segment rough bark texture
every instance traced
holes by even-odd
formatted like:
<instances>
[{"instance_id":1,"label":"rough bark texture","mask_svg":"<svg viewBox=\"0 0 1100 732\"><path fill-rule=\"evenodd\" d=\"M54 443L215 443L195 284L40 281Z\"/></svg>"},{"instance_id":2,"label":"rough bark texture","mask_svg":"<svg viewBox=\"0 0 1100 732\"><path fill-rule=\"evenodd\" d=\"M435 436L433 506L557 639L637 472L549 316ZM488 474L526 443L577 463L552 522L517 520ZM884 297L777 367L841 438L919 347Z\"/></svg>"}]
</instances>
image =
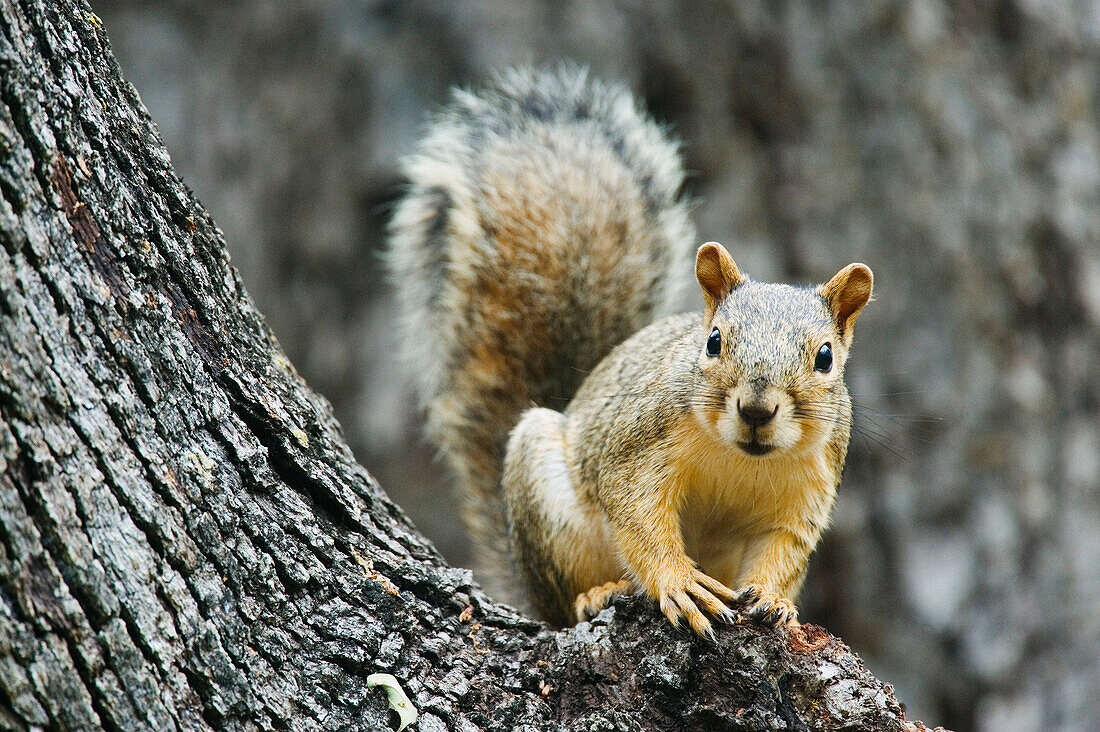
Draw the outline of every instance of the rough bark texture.
<instances>
[{"instance_id":1,"label":"rough bark texture","mask_svg":"<svg viewBox=\"0 0 1100 732\"><path fill-rule=\"evenodd\" d=\"M817 282L850 261L866 261L875 271L878 295L860 318L849 376L857 408L857 427L833 526L811 562L801 615L838 633L879 673L894 682L913 714L961 729L1012 731L1093 729L1100 718L1100 383L1096 377L1100 331L1100 3L1095 0L652 0L368 1L252 3L96 0L121 60L163 130L177 168L214 213L253 296L308 382L329 397L356 453L451 561L468 562L468 549L434 476L386 340L394 306L379 283L378 260L389 203L401 190L395 159L413 150L426 114L446 101L450 85L476 83L501 66L568 58L590 65L594 76L625 80L682 139L700 238L722 240L749 274L763 280Z\"/></svg>"},{"instance_id":2,"label":"rough bark texture","mask_svg":"<svg viewBox=\"0 0 1100 732\"><path fill-rule=\"evenodd\" d=\"M647 601L629 600L571 631L556 633L493 604L474 587L467 571L448 567L352 457L327 404L299 379L229 265L221 233L172 169L153 125L113 59L99 18L83 3L0 1L0 510L0 729L384 729L390 721L385 695L367 687L367 676L380 670L396 675L421 713L417 729L838 729L899 730L906 724L890 687L872 677L844 645L815 626L791 635L740 624L723 628L714 644L670 629Z\"/></svg>"}]
</instances>

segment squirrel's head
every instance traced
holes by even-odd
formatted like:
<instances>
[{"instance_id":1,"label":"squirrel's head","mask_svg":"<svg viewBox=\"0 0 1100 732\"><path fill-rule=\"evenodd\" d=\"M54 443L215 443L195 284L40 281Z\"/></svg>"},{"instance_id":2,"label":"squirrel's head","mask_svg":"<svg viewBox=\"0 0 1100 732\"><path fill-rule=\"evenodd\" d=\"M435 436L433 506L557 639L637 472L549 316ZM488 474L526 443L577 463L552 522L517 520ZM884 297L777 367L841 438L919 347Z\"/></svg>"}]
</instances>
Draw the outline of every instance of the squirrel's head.
<instances>
[{"instance_id":1,"label":"squirrel's head","mask_svg":"<svg viewBox=\"0 0 1100 732\"><path fill-rule=\"evenodd\" d=\"M715 242L704 244L697 252L696 274L705 302L704 328L701 333L698 363L701 375L693 401L694 412L709 432L751 456L784 455L817 447L842 431L846 447L852 409L843 378L855 321L872 294L872 272L865 264L849 264L822 286L805 288L753 282L743 275L726 249Z\"/></svg>"}]
</instances>

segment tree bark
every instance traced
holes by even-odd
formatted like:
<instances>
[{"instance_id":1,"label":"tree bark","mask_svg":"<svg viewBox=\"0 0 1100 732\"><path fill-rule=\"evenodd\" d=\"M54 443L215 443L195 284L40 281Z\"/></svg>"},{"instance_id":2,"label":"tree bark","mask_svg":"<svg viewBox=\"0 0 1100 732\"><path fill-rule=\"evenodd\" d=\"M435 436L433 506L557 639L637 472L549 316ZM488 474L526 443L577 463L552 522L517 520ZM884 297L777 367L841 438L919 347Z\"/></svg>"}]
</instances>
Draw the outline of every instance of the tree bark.
<instances>
[{"instance_id":1,"label":"tree bark","mask_svg":"<svg viewBox=\"0 0 1100 732\"><path fill-rule=\"evenodd\" d=\"M383 729L395 723L384 693L366 683L373 672L393 673L420 713L417 730L606 729L902 729L909 726L890 686L874 678L839 640L813 625L794 632L765 630L744 621L721 628L714 643L675 630L643 599L626 600L579 627L556 633L485 597L466 570L450 568L350 454L327 403L300 380L230 266L220 231L176 174L138 95L122 78L98 19L84 3L0 0L0 238L0 729Z\"/></svg>"}]
</instances>

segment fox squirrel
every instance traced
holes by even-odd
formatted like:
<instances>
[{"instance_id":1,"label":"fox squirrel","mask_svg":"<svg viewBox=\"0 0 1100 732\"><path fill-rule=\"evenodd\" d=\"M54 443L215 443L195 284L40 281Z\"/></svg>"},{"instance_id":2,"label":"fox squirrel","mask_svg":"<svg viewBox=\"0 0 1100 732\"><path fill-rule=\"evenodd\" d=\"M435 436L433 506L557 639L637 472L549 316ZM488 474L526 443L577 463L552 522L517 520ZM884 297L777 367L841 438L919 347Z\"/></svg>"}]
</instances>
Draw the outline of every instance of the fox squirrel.
<instances>
[{"instance_id":1,"label":"fox squirrel","mask_svg":"<svg viewBox=\"0 0 1100 732\"><path fill-rule=\"evenodd\" d=\"M744 276L722 245L707 242L696 252L695 271L705 311L651 320L668 306L679 271L687 271L694 233L680 189L684 178L677 148L620 86L600 84L575 67L507 72L477 93L457 91L406 166L411 185L392 219L390 259L410 352L424 397L428 431L456 476L483 583L498 598L528 607L559 628L597 612L614 594L640 590L656 600L672 624L685 620L700 635L712 632L707 615L729 618L728 601L746 602L749 616L767 623L797 623L796 598L812 551L829 519L848 446L852 404L842 379L855 321L872 294L872 273L863 264L851 264L816 289L757 283Z\"/></svg>"}]
</instances>

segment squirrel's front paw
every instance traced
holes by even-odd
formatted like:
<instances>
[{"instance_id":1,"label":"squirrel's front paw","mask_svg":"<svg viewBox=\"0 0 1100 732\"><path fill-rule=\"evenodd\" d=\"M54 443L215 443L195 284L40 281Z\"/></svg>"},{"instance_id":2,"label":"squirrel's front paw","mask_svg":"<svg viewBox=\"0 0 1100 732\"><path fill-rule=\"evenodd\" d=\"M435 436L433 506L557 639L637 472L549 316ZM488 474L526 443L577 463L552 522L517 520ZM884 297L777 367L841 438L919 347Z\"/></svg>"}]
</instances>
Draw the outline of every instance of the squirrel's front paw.
<instances>
[{"instance_id":1,"label":"squirrel's front paw","mask_svg":"<svg viewBox=\"0 0 1100 732\"><path fill-rule=\"evenodd\" d=\"M587 591L578 595L574 604L575 615L578 622L590 619L606 606L615 595L629 592L632 584L627 580L618 580L593 587Z\"/></svg>"},{"instance_id":2,"label":"squirrel's front paw","mask_svg":"<svg viewBox=\"0 0 1100 732\"><path fill-rule=\"evenodd\" d=\"M696 568L690 568L684 573L665 582L656 594L661 610L677 628L682 618L686 618L693 630L700 635L713 637L712 625L701 610L727 621L732 620L734 615L721 599L734 599L735 593L724 585Z\"/></svg>"},{"instance_id":3,"label":"squirrel's front paw","mask_svg":"<svg viewBox=\"0 0 1100 732\"><path fill-rule=\"evenodd\" d=\"M750 618L767 625L798 625L797 614L797 608L791 600L763 589L756 585L750 584L736 591L736 601L747 603L747 613Z\"/></svg>"}]
</instances>

